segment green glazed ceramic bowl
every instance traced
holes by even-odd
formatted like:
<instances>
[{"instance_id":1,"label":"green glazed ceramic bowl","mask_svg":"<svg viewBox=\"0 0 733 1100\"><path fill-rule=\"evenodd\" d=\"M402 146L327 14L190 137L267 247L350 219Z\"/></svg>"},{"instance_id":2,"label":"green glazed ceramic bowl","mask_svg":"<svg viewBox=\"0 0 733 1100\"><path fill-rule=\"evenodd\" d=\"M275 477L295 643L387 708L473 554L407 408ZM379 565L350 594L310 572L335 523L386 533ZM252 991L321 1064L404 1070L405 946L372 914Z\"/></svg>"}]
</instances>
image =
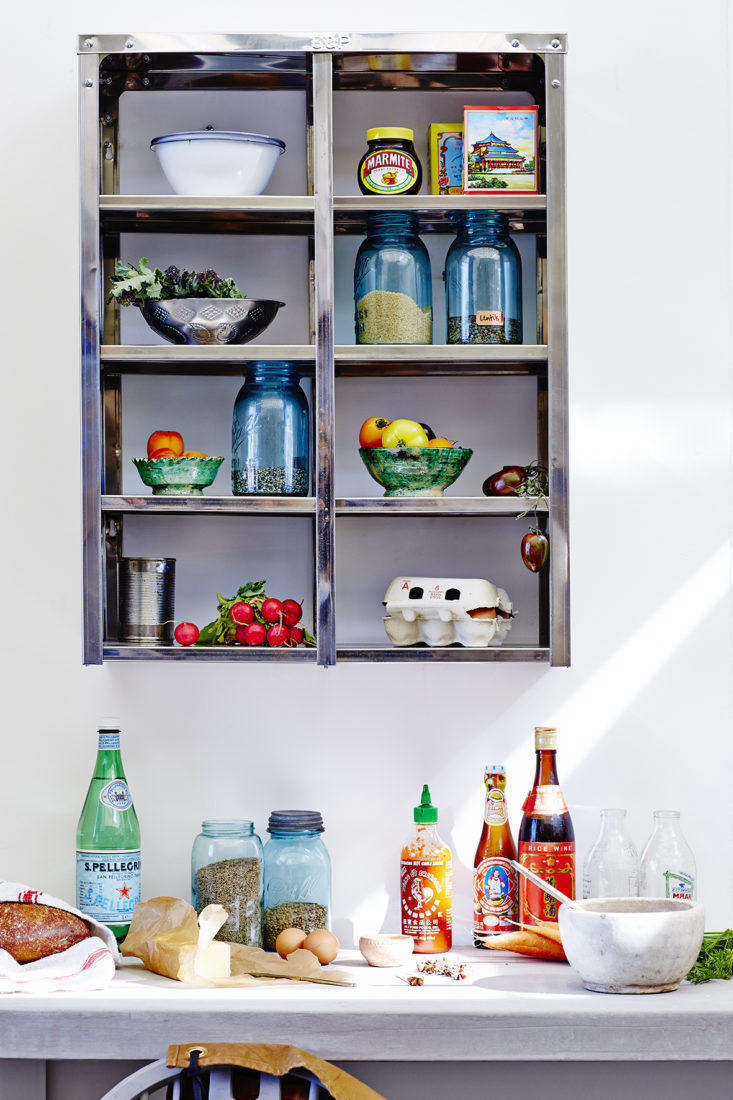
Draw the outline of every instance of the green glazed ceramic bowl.
<instances>
[{"instance_id":1,"label":"green glazed ceramic bowl","mask_svg":"<svg viewBox=\"0 0 733 1100\"><path fill-rule=\"evenodd\" d=\"M203 496L203 488L212 484L223 461L224 457L189 458L177 457L154 459L132 459L144 484L152 488L153 495L173 496L178 495Z\"/></svg>"},{"instance_id":2,"label":"green glazed ceramic bowl","mask_svg":"<svg viewBox=\"0 0 733 1100\"><path fill-rule=\"evenodd\" d=\"M473 453L472 448L449 448L412 447L390 448L375 447L367 448L361 447L359 453L369 473L385 490L384 496L429 497L442 496L445 489L455 482L467 464Z\"/></svg>"}]
</instances>

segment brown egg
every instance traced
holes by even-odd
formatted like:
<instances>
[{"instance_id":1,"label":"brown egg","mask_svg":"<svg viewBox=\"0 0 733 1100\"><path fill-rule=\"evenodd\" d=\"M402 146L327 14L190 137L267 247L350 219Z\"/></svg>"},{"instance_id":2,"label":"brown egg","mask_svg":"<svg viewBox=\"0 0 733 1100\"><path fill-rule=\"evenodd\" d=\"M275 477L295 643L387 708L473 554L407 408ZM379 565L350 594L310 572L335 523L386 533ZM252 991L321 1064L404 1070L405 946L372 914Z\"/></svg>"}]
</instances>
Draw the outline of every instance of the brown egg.
<instances>
[{"instance_id":1,"label":"brown egg","mask_svg":"<svg viewBox=\"0 0 733 1100\"><path fill-rule=\"evenodd\" d=\"M326 930L315 930L308 935L302 943L303 948L312 952L323 966L332 962L336 958L339 947L339 943L336 937L330 932Z\"/></svg>"},{"instance_id":2,"label":"brown egg","mask_svg":"<svg viewBox=\"0 0 733 1100\"><path fill-rule=\"evenodd\" d=\"M276 940L276 952L284 959L303 945L307 934L301 929L291 927L285 929L280 932Z\"/></svg>"}]
</instances>

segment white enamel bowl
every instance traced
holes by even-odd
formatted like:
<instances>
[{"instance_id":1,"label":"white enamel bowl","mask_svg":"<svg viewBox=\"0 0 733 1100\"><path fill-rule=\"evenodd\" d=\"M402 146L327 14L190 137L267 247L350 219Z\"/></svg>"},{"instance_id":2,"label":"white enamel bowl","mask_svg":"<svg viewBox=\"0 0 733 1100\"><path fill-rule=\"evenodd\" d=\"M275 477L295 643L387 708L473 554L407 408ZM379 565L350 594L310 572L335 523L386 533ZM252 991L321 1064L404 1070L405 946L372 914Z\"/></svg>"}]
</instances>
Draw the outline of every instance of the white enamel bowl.
<instances>
[{"instance_id":1,"label":"white enamel bowl","mask_svg":"<svg viewBox=\"0 0 733 1100\"><path fill-rule=\"evenodd\" d=\"M160 135L151 142L165 177L175 193L183 195L216 196L260 195L267 186L279 157L285 151L285 143L279 139L264 135L239 132L209 131L197 131Z\"/></svg>"},{"instance_id":2,"label":"white enamel bowl","mask_svg":"<svg viewBox=\"0 0 733 1100\"><path fill-rule=\"evenodd\" d=\"M653 993L674 990L685 977L697 957L703 938L705 918L703 906L689 901L632 897L595 899L576 902L573 908L561 904L558 915L561 940L569 963L578 972L585 987L594 991L612 993Z\"/></svg>"}]
</instances>

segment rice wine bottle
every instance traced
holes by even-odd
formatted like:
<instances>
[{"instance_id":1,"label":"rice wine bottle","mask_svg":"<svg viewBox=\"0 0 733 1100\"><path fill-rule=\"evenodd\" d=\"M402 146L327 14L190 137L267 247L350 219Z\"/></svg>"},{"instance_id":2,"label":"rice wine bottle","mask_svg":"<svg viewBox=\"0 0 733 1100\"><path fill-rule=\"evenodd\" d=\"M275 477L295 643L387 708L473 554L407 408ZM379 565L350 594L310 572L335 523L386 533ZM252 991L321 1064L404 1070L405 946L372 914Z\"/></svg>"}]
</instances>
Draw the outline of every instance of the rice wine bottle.
<instances>
[{"instance_id":1,"label":"rice wine bottle","mask_svg":"<svg viewBox=\"0 0 733 1100\"><path fill-rule=\"evenodd\" d=\"M533 787L525 799L519 835L519 862L524 865L571 898L575 899L575 849L573 825L558 780L556 768L557 733L554 728L536 727L535 734L536 768ZM524 877L520 875L519 894L519 921L530 927L536 920L557 921L557 911L560 903Z\"/></svg>"},{"instance_id":2,"label":"rice wine bottle","mask_svg":"<svg viewBox=\"0 0 733 1100\"><path fill-rule=\"evenodd\" d=\"M140 901L141 885L141 858L139 825L122 764L120 749L120 723L115 719L105 719L99 728L96 764L77 828L76 845L76 888L78 909L109 927L120 943L126 936L135 906Z\"/></svg>"}]
</instances>

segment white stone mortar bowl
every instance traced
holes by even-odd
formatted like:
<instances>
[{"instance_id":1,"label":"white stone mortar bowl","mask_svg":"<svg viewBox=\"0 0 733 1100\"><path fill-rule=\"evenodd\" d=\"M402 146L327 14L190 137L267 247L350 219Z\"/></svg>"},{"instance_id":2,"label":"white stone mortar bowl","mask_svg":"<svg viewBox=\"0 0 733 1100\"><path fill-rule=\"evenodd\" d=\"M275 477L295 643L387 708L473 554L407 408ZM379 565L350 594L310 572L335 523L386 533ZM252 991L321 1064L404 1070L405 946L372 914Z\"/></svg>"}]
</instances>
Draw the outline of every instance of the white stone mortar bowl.
<instances>
[{"instance_id":1,"label":"white stone mortar bowl","mask_svg":"<svg viewBox=\"0 0 733 1100\"><path fill-rule=\"evenodd\" d=\"M690 901L631 897L594 899L574 902L573 907L563 904L558 911L559 929L563 946L569 963L578 973L587 989L600 992L640 994L673 991L685 977L698 955L704 933L705 915L702 905Z\"/></svg>"},{"instance_id":2,"label":"white stone mortar bowl","mask_svg":"<svg viewBox=\"0 0 733 1100\"><path fill-rule=\"evenodd\" d=\"M371 967L397 967L407 963L414 950L414 940L409 936L398 934L382 934L371 936L362 936L359 940L359 950Z\"/></svg>"}]
</instances>

